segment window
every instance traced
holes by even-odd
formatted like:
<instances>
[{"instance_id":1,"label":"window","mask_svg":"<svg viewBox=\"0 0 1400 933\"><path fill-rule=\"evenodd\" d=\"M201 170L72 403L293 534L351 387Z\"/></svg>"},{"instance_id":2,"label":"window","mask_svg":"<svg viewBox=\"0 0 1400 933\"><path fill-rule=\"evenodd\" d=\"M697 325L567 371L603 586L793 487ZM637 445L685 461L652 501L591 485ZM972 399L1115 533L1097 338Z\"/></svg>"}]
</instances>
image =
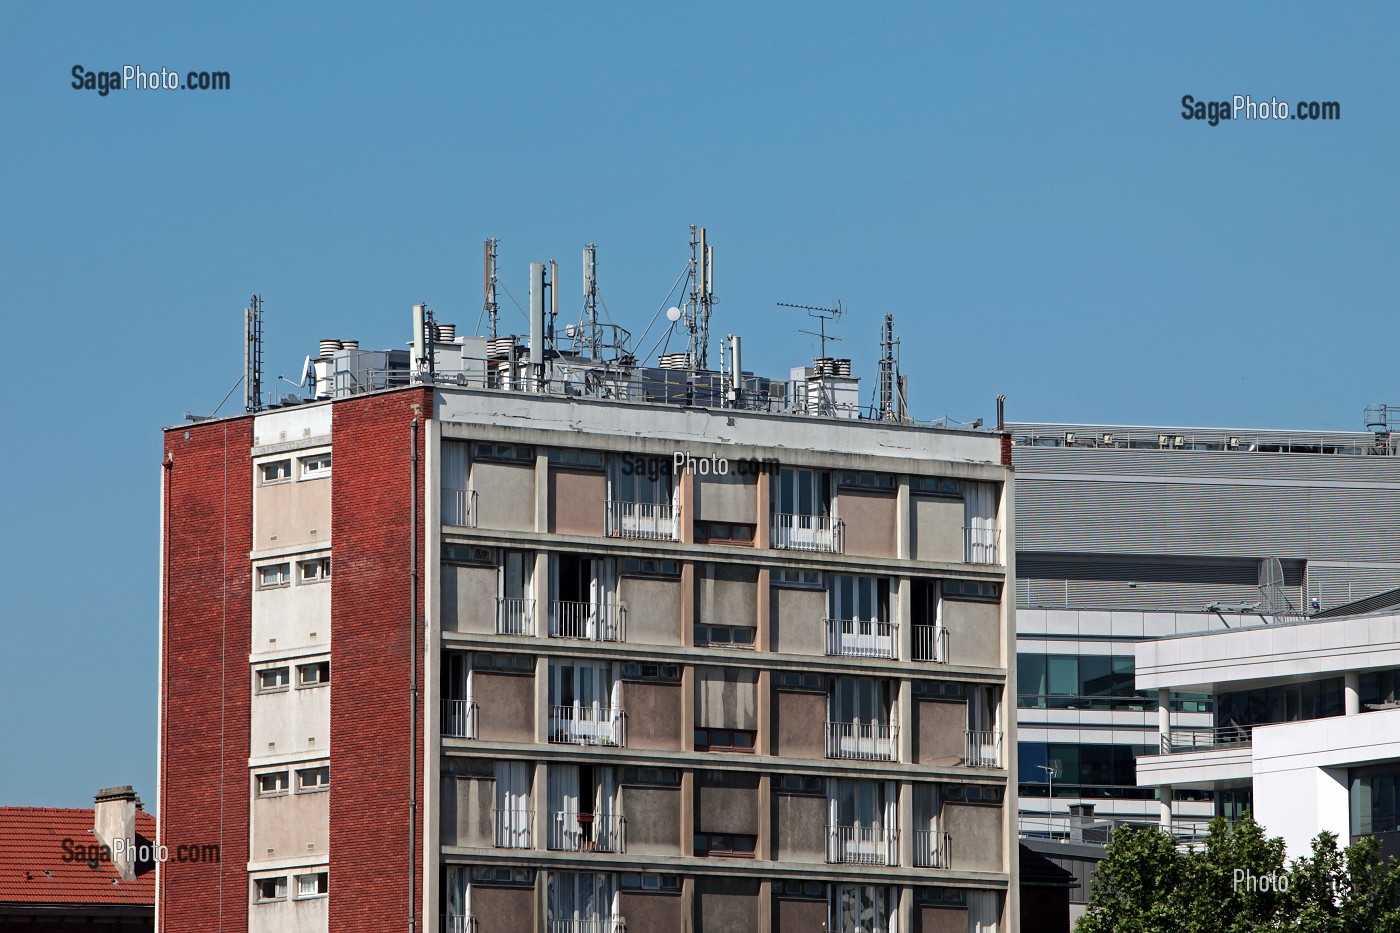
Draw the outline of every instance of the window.
<instances>
[{"instance_id":1,"label":"window","mask_svg":"<svg viewBox=\"0 0 1400 933\"><path fill-rule=\"evenodd\" d=\"M1254 725L1302 721L1341 715L1343 711L1343 678L1333 677L1324 679L1220 694L1216 700L1216 723L1217 727Z\"/></svg>"},{"instance_id":2,"label":"window","mask_svg":"<svg viewBox=\"0 0 1400 933\"><path fill-rule=\"evenodd\" d=\"M491 548L463 545L448 544L444 550L444 559L449 562L454 563L486 565L495 566L497 562L495 550Z\"/></svg>"},{"instance_id":3,"label":"window","mask_svg":"<svg viewBox=\"0 0 1400 933\"><path fill-rule=\"evenodd\" d=\"M521 654L473 654L472 659L472 667L477 670L490 670L500 673L535 673L535 661L533 656Z\"/></svg>"},{"instance_id":4,"label":"window","mask_svg":"<svg viewBox=\"0 0 1400 933\"><path fill-rule=\"evenodd\" d=\"M332 454L326 453L303 458L300 461L300 478L305 479L316 479L331 475Z\"/></svg>"},{"instance_id":5,"label":"window","mask_svg":"<svg viewBox=\"0 0 1400 933\"><path fill-rule=\"evenodd\" d=\"M945 580L942 584L942 592L944 597L952 599L975 600L1000 600L1003 586L999 583L963 580Z\"/></svg>"},{"instance_id":6,"label":"window","mask_svg":"<svg viewBox=\"0 0 1400 933\"><path fill-rule=\"evenodd\" d=\"M772 581L773 586L811 588L823 588L823 577L822 572L814 570L792 569L773 570Z\"/></svg>"},{"instance_id":7,"label":"window","mask_svg":"<svg viewBox=\"0 0 1400 933\"><path fill-rule=\"evenodd\" d=\"M471 881L476 882L482 882L494 885L503 885L533 887L535 879L534 869L522 868L514 868L472 867L471 872Z\"/></svg>"},{"instance_id":8,"label":"window","mask_svg":"<svg viewBox=\"0 0 1400 933\"><path fill-rule=\"evenodd\" d=\"M1018 653L1018 707L1029 708L1146 711L1155 708L1155 701L1147 692L1135 690L1134 661L1133 656L1077 655Z\"/></svg>"},{"instance_id":9,"label":"window","mask_svg":"<svg viewBox=\"0 0 1400 933\"><path fill-rule=\"evenodd\" d=\"M315 559L298 562L299 580L302 583L320 582L329 579L331 575L331 561L329 557Z\"/></svg>"},{"instance_id":10,"label":"window","mask_svg":"<svg viewBox=\"0 0 1400 933\"><path fill-rule=\"evenodd\" d=\"M695 728L695 751L707 751L741 753L754 753L756 734L755 730L701 728Z\"/></svg>"},{"instance_id":11,"label":"window","mask_svg":"<svg viewBox=\"0 0 1400 933\"><path fill-rule=\"evenodd\" d=\"M680 575L680 564L677 560L629 558L622 561L621 570L624 575L676 577Z\"/></svg>"},{"instance_id":12,"label":"window","mask_svg":"<svg viewBox=\"0 0 1400 933\"><path fill-rule=\"evenodd\" d=\"M287 459L264 463L259 466L261 481L264 485L287 481L291 478L291 461Z\"/></svg>"},{"instance_id":13,"label":"window","mask_svg":"<svg viewBox=\"0 0 1400 933\"><path fill-rule=\"evenodd\" d=\"M330 663L326 661L298 665L298 686L302 687L319 686L329 683L330 671Z\"/></svg>"},{"instance_id":14,"label":"window","mask_svg":"<svg viewBox=\"0 0 1400 933\"><path fill-rule=\"evenodd\" d=\"M911 480L911 491L917 494L939 496L954 498L962 498L962 488L960 482L956 479L925 476L913 476Z\"/></svg>"},{"instance_id":15,"label":"window","mask_svg":"<svg viewBox=\"0 0 1400 933\"><path fill-rule=\"evenodd\" d=\"M1048 787L1047 772L1039 766L1059 766L1054 782L1056 788L1087 785L1097 789L1082 796L1105 796L1097 788L1121 787L1126 789L1145 791L1149 800L1155 788L1136 788L1136 756L1158 754L1156 746L1107 744L1023 742L1018 743L1019 759L1019 781L1024 795L1045 797Z\"/></svg>"},{"instance_id":16,"label":"window","mask_svg":"<svg viewBox=\"0 0 1400 933\"><path fill-rule=\"evenodd\" d=\"M940 793L943 800L966 803L989 804L1000 804L1004 798L1004 788L999 786L983 785L950 785L941 785Z\"/></svg>"},{"instance_id":17,"label":"window","mask_svg":"<svg viewBox=\"0 0 1400 933\"><path fill-rule=\"evenodd\" d=\"M328 895L328 872L317 872L308 874L296 875L297 889L297 898L308 898Z\"/></svg>"},{"instance_id":18,"label":"window","mask_svg":"<svg viewBox=\"0 0 1400 933\"><path fill-rule=\"evenodd\" d=\"M279 901L287 897L287 878L282 876L255 879L256 901L261 902Z\"/></svg>"},{"instance_id":19,"label":"window","mask_svg":"<svg viewBox=\"0 0 1400 933\"><path fill-rule=\"evenodd\" d=\"M679 786L681 782L679 769L669 768L639 767L623 767L621 771L620 784L631 785L674 787Z\"/></svg>"},{"instance_id":20,"label":"window","mask_svg":"<svg viewBox=\"0 0 1400 933\"><path fill-rule=\"evenodd\" d=\"M669 665L650 663L628 662L623 664L622 671L622 677L627 680L678 683L681 678L681 670L679 665Z\"/></svg>"},{"instance_id":21,"label":"window","mask_svg":"<svg viewBox=\"0 0 1400 933\"><path fill-rule=\"evenodd\" d=\"M525 445L517 445L494 443L477 443L475 447L475 457L479 460L490 460L510 462L532 462L536 456L533 447Z\"/></svg>"},{"instance_id":22,"label":"window","mask_svg":"<svg viewBox=\"0 0 1400 933\"><path fill-rule=\"evenodd\" d=\"M786 898L796 898L825 901L826 897L825 883L814 881L782 880L784 881L775 881L773 890L775 895Z\"/></svg>"},{"instance_id":23,"label":"window","mask_svg":"<svg viewBox=\"0 0 1400 933\"><path fill-rule=\"evenodd\" d=\"M297 770L298 792L308 792L324 790L329 788L329 765L314 768Z\"/></svg>"},{"instance_id":24,"label":"window","mask_svg":"<svg viewBox=\"0 0 1400 933\"><path fill-rule=\"evenodd\" d=\"M621 889L635 891L650 891L676 893L680 892L680 881L679 876L632 873L624 873L621 878Z\"/></svg>"},{"instance_id":25,"label":"window","mask_svg":"<svg viewBox=\"0 0 1400 933\"><path fill-rule=\"evenodd\" d=\"M806 795L825 796L824 781L820 777L801 775L780 775L775 780L775 789L781 793L793 795L801 794Z\"/></svg>"},{"instance_id":26,"label":"window","mask_svg":"<svg viewBox=\"0 0 1400 933\"><path fill-rule=\"evenodd\" d=\"M776 684L779 689L790 691L808 691L825 692L826 685L823 676L818 674L790 672L782 672L777 675Z\"/></svg>"},{"instance_id":27,"label":"window","mask_svg":"<svg viewBox=\"0 0 1400 933\"><path fill-rule=\"evenodd\" d=\"M915 898L917 903L927 905L962 906L966 904L966 892L959 889L940 887L917 887L915 891Z\"/></svg>"},{"instance_id":28,"label":"window","mask_svg":"<svg viewBox=\"0 0 1400 933\"><path fill-rule=\"evenodd\" d=\"M896 487L894 474L868 472L864 471L858 472L846 471L839 474L838 484L842 487L852 487L869 489L892 490Z\"/></svg>"},{"instance_id":29,"label":"window","mask_svg":"<svg viewBox=\"0 0 1400 933\"><path fill-rule=\"evenodd\" d=\"M723 857L754 858L756 846L756 836L739 834L697 833L694 837L695 847L694 854L698 857L713 856Z\"/></svg>"},{"instance_id":30,"label":"window","mask_svg":"<svg viewBox=\"0 0 1400 933\"><path fill-rule=\"evenodd\" d=\"M697 646L707 647L750 648L754 647L755 629L751 627L695 624L695 638Z\"/></svg>"},{"instance_id":31,"label":"window","mask_svg":"<svg viewBox=\"0 0 1400 933\"><path fill-rule=\"evenodd\" d=\"M547 451L547 457L551 466L579 469L601 470L604 465L603 455L599 451L562 448L552 448Z\"/></svg>"},{"instance_id":32,"label":"window","mask_svg":"<svg viewBox=\"0 0 1400 933\"><path fill-rule=\"evenodd\" d=\"M259 670L257 674L257 693L269 693L285 691L289 686L289 667L278 667Z\"/></svg>"},{"instance_id":33,"label":"window","mask_svg":"<svg viewBox=\"0 0 1400 933\"><path fill-rule=\"evenodd\" d=\"M289 789L289 771L276 771L257 775L257 796L262 797L278 796L286 794Z\"/></svg>"},{"instance_id":34,"label":"window","mask_svg":"<svg viewBox=\"0 0 1400 933\"><path fill-rule=\"evenodd\" d=\"M756 525L751 524L696 521L694 525L695 542L721 545L744 546L753 546Z\"/></svg>"},{"instance_id":35,"label":"window","mask_svg":"<svg viewBox=\"0 0 1400 933\"><path fill-rule=\"evenodd\" d=\"M264 589L278 588L290 585L290 564L286 563L266 565L257 568L258 589Z\"/></svg>"},{"instance_id":36,"label":"window","mask_svg":"<svg viewBox=\"0 0 1400 933\"><path fill-rule=\"evenodd\" d=\"M959 699L965 696L965 686L959 683L936 681L914 681L912 685L912 692L915 697L922 697L942 699Z\"/></svg>"}]
</instances>

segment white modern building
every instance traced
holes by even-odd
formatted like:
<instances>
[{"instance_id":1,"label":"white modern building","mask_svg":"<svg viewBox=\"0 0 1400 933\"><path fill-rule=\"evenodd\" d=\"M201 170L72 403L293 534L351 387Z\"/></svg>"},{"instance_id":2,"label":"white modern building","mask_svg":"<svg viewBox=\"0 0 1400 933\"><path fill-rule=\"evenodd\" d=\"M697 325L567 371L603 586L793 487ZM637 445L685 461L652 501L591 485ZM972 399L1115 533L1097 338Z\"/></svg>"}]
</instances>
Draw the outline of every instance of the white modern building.
<instances>
[{"instance_id":1,"label":"white modern building","mask_svg":"<svg viewBox=\"0 0 1400 933\"><path fill-rule=\"evenodd\" d=\"M1269 835L1283 836L1290 858L1307 854L1312 839L1321 831L1334 832L1343 846L1363 835L1379 836L1385 851L1395 851L1400 807L1400 705L1397 689L1400 665L1400 591L1322 613L1304 622L1257 624L1241 629L1171 637L1140 643L1135 650L1137 687L1157 693L1160 707L1157 753L1137 759L1139 784L1160 791L1162 823L1176 820L1180 792L1211 791L1228 817L1250 809ZM1166 698L1173 692L1207 693L1213 698L1214 722L1203 727L1166 713Z\"/></svg>"}]
</instances>

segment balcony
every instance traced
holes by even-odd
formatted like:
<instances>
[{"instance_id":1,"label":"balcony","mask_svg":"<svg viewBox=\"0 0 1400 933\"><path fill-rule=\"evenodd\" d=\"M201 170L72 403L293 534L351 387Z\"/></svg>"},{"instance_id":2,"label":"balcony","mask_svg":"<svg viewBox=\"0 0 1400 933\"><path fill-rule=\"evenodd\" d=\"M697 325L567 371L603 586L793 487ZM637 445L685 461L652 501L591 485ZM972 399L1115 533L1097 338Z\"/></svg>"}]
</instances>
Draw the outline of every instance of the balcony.
<instances>
[{"instance_id":1,"label":"balcony","mask_svg":"<svg viewBox=\"0 0 1400 933\"><path fill-rule=\"evenodd\" d=\"M923 624L914 624L913 629L913 640L912 649L914 661L941 663L949 663L948 630L940 626Z\"/></svg>"},{"instance_id":2,"label":"balcony","mask_svg":"<svg viewBox=\"0 0 1400 933\"><path fill-rule=\"evenodd\" d=\"M533 848L533 810L522 808L493 809L496 848L521 849Z\"/></svg>"},{"instance_id":3,"label":"balcony","mask_svg":"<svg viewBox=\"0 0 1400 933\"><path fill-rule=\"evenodd\" d=\"M478 705L473 701L454 699L444 699L442 703L442 711L441 732L443 737L470 739L477 738Z\"/></svg>"},{"instance_id":4,"label":"balcony","mask_svg":"<svg viewBox=\"0 0 1400 933\"><path fill-rule=\"evenodd\" d=\"M625 819L619 815L560 812L556 811L550 817L548 848L554 851L621 853L625 851Z\"/></svg>"},{"instance_id":5,"label":"balcony","mask_svg":"<svg viewBox=\"0 0 1400 933\"><path fill-rule=\"evenodd\" d=\"M582 919L571 919L563 920L550 918L547 922L548 933L626 933L625 921L620 916L610 918Z\"/></svg>"},{"instance_id":6,"label":"balcony","mask_svg":"<svg viewBox=\"0 0 1400 933\"><path fill-rule=\"evenodd\" d=\"M608 500L606 504L606 534L611 537L650 540L678 540L676 514L674 507L668 503L657 503Z\"/></svg>"},{"instance_id":7,"label":"balcony","mask_svg":"<svg viewBox=\"0 0 1400 933\"><path fill-rule=\"evenodd\" d=\"M915 830L914 835L913 858L915 867L943 869L951 868L950 848L951 842L949 833L929 830Z\"/></svg>"},{"instance_id":8,"label":"balcony","mask_svg":"<svg viewBox=\"0 0 1400 933\"><path fill-rule=\"evenodd\" d=\"M619 604L602 604L580 601L551 600L550 604L549 633L550 637L583 639L601 641L622 642L625 638L626 607Z\"/></svg>"},{"instance_id":9,"label":"balcony","mask_svg":"<svg viewBox=\"0 0 1400 933\"><path fill-rule=\"evenodd\" d=\"M826 655L833 656L880 658L892 659L897 657L898 641L897 634L898 628L897 623L874 620L850 619L826 619Z\"/></svg>"},{"instance_id":10,"label":"balcony","mask_svg":"<svg viewBox=\"0 0 1400 933\"><path fill-rule=\"evenodd\" d=\"M477 509L477 495L475 491L445 486L441 490L441 519L443 524L470 527L476 527Z\"/></svg>"},{"instance_id":11,"label":"balcony","mask_svg":"<svg viewBox=\"0 0 1400 933\"><path fill-rule=\"evenodd\" d=\"M1169 730L1161 739L1161 754L1166 754L1209 751L1222 748L1239 749L1249 748L1252 743L1252 725L1232 725L1219 727L1192 727Z\"/></svg>"},{"instance_id":12,"label":"balcony","mask_svg":"<svg viewBox=\"0 0 1400 933\"><path fill-rule=\"evenodd\" d=\"M549 739L550 743L621 747L625 745L625 714L621 709L608 707L576 705L552 705L549 726Z\"/></svg>"},{"instance_id":13,"label":"balcony","mask_svg":"<svg viewBox=\"0 0 1400 933\"><path fill-rule=\"evenodd\" d=\"M823 927L830 933L891 933L888 921L881 919L870 921L833 921L829 927Z\"/></svg>"},{"instance_id":14,"label":"balcony","mask_svg":"<svg viewBox=\"0 0 1400 933\"><path fill-rule=\"evenodd\" d=\"M963 527L965 547L965 564L997 565L1001 564L999 543L1000 529L993 527Z\"/></svg>"},{"instance_id":15,"label":"balcony","mask_svg":"<svg viewBox=\"0 0 1400 933\"><path fill-rule=\"evenodd\" d=\"M877 824L857 824L848 826L827 826L827 862L833 864L850 864L892 866L898 863L895 832Z\"/></svg>"},{"instance_id":16,"label":"balcony","mask_svg":"<svg viewBox=\"0 0 1400 933\"><path fill-rule=\"evenodd\" d=\"M1001 732L986 730L966 730L966 754L962 763L965 767L978 768L1001 768Z\"/></svg>"},{"instance_id":17,"label":"balcony","mask_svg":"<svg viewBox=\"0 0 1400 933\"><path fill-rule=\"evenodd\" d=\"M879 722L828 722L826 724L826 757L833 758L892 761L896 759L897 746L896 741L898 729L896 724Z\"/></svg>"},{"instance_id":18,"label":"balcony","mask_svg":"<svg viewBox=\"0 0 1400 933\"><path fill-rule=\"evenodd\" d=\"M534 619L534 599L520 597L507 597L497 596L498 605L496 633L502 635L533 636L535 632Z\"/></svg>"},{"instance_id":19,"label":"balcony","mask_svg":"<svg viewBox=\"0 0 1400 933\"><path fill-rule=\"evenodd\" d=\"M441 918L441 933L479 933L478 923L475 917L469 915L453 914L444 914Z\"/></svg>"},{"instance_id":20,"label":"balcony","mask_svg":"<svg viewBox=\"0 0 1400 933\"><path fill-rule=\"evenodd\" d=\"M775 513L772 517L770 529L770 543L773 548L797 550L844 553L844 524L840 519L822 515L802 515Z\"/></svg>"}]
</instances>

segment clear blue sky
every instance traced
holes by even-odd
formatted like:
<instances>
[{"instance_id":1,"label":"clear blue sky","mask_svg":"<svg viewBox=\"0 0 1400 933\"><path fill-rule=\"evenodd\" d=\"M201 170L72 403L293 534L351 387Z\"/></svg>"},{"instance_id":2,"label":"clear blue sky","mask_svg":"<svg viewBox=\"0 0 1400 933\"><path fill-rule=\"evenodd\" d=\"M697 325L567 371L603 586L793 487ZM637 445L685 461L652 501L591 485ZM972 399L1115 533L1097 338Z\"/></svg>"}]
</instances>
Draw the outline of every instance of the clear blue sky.
<instances>
[{"instance_id":1,"label":"clear blue sky","mask_svg":"<svg viewBox=\"0 0 1400 933\"><path fill-rule=\"evenodd\" d=\"M255 289L266 297L269 374L294 373L322 335L401 347L416 300L470 331L480 311L480 241L497 235L506 285L523 297L529 260L559 259L568 288L579 279L579 247L598 242L603 295L615 318L640 332L683 265L688 223L706 224L716 249L717 332L746 335L746 366L775 375L812 356L804 318L773 303L847 304L840 351L870 378L881 314L894 312L916 416L988 417L1004 391L1012 419L1359 429L1365 403L1400 400L1394 377L1400 83L1394 45L1400 18L1394 5L1040 4L1033 5L564 3L298 9L293 4L173 5L11 3L0 18L3 281L10 384L3 410L6 533L0 543L0 804L82 805L99 786L130 782L154 800L159 428L213 408L241 373L240 310ZM1180 97L1228 98L1340 101L1340 122L1205 124L1181 119ZM129 65L231 71L229 92L74 91L69 70Z\"/></svg>"}]
</instances>

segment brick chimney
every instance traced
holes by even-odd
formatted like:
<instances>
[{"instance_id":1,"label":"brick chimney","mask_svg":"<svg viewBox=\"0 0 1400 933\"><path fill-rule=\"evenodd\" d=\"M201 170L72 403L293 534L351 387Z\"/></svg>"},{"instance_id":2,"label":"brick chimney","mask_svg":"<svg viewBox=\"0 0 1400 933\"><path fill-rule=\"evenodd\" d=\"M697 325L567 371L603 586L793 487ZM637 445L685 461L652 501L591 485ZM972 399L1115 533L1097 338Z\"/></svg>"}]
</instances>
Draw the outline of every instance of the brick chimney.
<instances>
[{"instance_id":1,"label":"brick chimney","mask_svg":"<svg viewBox=\"0 0 1400 933\"><path fill-rule=\"evenodd\" d=\"M136 875L135 851L136 841L135 814L140 805L139 799L131 786L118 786L100 790L95 797L93 831L99 842L106 846L111 853L112 862L119 876L125 880L133 880ZM122 840L119 848L118 839Z\"/></svg>"}]
</instances>

